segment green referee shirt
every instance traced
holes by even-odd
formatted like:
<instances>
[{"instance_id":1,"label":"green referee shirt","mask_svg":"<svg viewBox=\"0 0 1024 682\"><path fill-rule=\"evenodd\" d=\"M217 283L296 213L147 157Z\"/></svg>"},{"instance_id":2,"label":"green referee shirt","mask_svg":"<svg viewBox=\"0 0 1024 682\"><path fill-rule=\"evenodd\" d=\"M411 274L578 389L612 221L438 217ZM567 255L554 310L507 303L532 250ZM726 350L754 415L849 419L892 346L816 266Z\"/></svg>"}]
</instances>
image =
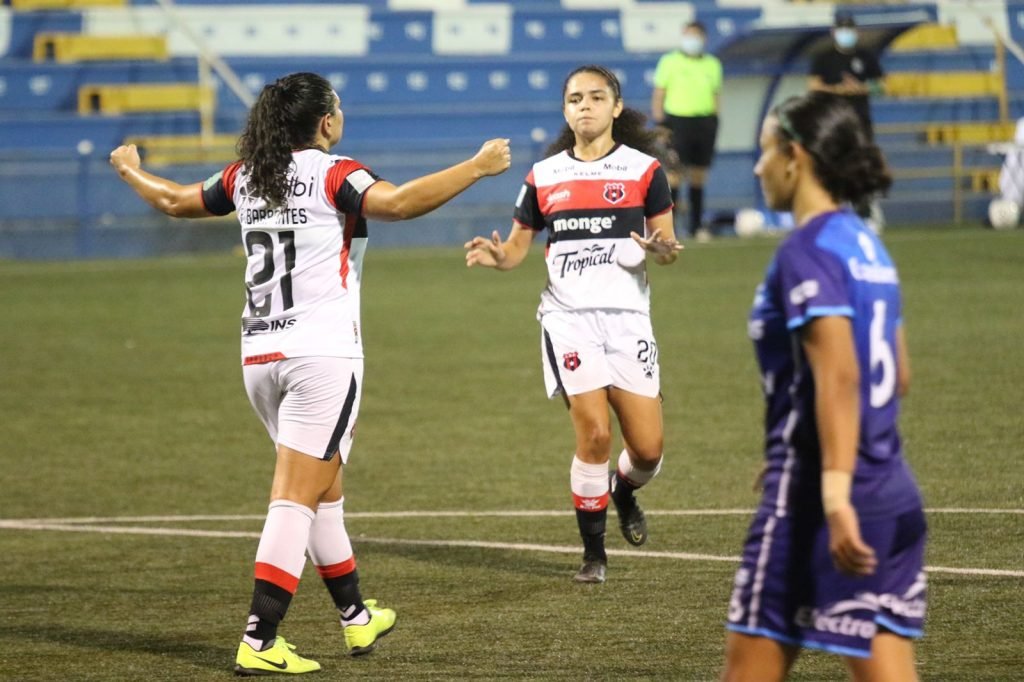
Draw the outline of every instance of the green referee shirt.
<instances>
[{"instance_id":1,"label":"green referee shirt","mask_svg":"<svg viewBox=\"0 0 1024 682\"><path fill-rule=\"evenodd\" d=\"M706 54L699 57L690 57L677 50L662 56L657 65L654 80L655 87L665 89L664 110L667 115L684 117L707 116L717 113L715 98L722 85L722 65L716 57Z\"/></svg>"}]
</instances>

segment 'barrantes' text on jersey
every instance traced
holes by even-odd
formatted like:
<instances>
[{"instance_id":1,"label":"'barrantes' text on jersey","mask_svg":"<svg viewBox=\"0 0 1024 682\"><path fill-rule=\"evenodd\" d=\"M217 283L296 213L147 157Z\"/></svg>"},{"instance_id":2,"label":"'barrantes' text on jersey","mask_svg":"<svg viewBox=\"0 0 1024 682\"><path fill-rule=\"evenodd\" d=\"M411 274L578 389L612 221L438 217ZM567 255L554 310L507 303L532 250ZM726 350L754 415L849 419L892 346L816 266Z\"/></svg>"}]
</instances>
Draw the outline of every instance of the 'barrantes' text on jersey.
<instances>
[{"instance_id":1,"label":"'barrantes' text on jersey","mask_svg":"<svg viewBox=\"0 0 1024 682\"><path fill-rule=\"evenodd\" d=\"M851 212L833 212L818 216L786 238L769 266L764 283L758 287L749 323L749 335L754 342L767 404L765 427L767 467L763 503L781 516L811 504L820 512L820 444L816 427L814 381L801 341L801 329L817 318L837 315L851 319L860 373L860 431L852 501L861 519L894 517L921 504L916 484L903 458L897 423L899 400L897 393L898 359L896 333L902 323L899 281L894 264L880 240Z\"/></svg>"},{"instance_id":2,"label":"'barrantes' text on jersey","mask_svg":"<svg viewBox=\"0 0 1024 682\"><path fill-rule=\"evenodd\" d=\"M514 216L517 223L536 232L548 230L546 254L549 281L541 297L540 314L557 310L618 309L649 312L649 290L642 248L630 238L631 230L644 236L646 220L672 209L671 192L664 172L656 159L625 145L618 145L607 155L595 161L580 161L567 150L534 164L517 199Z\"/></svg>"},{"instance_id":3,"label":"'barrantes' text on jersey","mask_svg":"<svg viewBox=\"0 0 1024 682\"><path fill-rule=\"evenodd\" d=\"M315 356L363 358L360 328L360 291L362 267L367 238L366 223L361 213L364 194L379 178L366 167L349 158L311 149L294 152L286 203L282 207L270 210L263 199L250 195L246 169L237 161L205 182L201 194L207 210L218 216L235 211L241 226L242 241L248 256L245 275L246 301L241 320L243 364L253 364L292 357Z\"/></svg>"}]
</instances>

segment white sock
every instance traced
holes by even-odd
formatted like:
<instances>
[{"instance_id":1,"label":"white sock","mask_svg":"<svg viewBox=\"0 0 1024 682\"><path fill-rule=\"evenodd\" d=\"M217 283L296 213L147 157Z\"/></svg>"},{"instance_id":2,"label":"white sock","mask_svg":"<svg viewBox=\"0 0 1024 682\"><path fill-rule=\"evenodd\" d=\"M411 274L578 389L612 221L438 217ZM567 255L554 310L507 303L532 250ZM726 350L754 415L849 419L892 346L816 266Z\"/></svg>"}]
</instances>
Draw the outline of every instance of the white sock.
<instances>
[{"instance_id":1,"label":"white sock","mask_svg":"<svg viewBox=\"0 0 1024 682\"><path fill-rule=\"evenodd\" d=\"M658 464L654 469L648 470L640 469L635 467L625 448L620 454L618 459L617 470L618 475L627 481L634 489L639 488L647 484L660 472L662 464L663 458L659 458Z\"/></svg>"},{"instance_id":2,"label":"white sock","mask_svg":"<svg viewBox=\"0 0 1024 682\"><path fill-rule=\"evenodd\" d=\"M354 554L351 542L344 523L344 497L336 502L319 504L311 526L308 544L309 555L323 577L334 577L355 570Z\"/></svg>"},{"instance_id":3,"label":"white sock","mask_svg":"<svg viewBox=\"0 0 1024 682\"><path fill-rule=\"evenodd\" d=\"M585 511L599 511L607 507L609 492L609 474L607 464L587 464L574 455L570 472L570 482L575 508Z\"/></svg>"},{"instance_id":4,"label":"white sock","mask_svg":"<svg viewBox=\"0 0 1024 682\"><path fill-rule=\"evenodd\" d=\"M311 509L298 503L287 500L276 500L269 505L268 512L256 555L257 573L261 564L272 567L294 578L294 585L280 585L293 593L304 567L306 558L305 554L311 527L315 514ZM286 583L288 577L281 576ZM276 584L276 580L265 578Z\"/></svg>"}]
</instances>

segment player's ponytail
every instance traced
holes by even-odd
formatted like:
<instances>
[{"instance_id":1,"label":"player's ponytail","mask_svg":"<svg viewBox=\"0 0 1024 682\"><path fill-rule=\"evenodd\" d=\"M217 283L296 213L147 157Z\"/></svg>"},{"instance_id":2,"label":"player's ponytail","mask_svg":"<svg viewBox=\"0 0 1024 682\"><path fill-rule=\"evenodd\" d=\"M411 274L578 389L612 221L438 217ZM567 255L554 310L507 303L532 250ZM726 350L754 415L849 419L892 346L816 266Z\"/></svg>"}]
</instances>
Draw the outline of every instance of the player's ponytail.
<instances>
[{"instance_id":1,"label":"player's ponytail","mask_svg":"<svg viewBox=\"0 0 1024 682\"><path fill-rule=\"evenodd\" d=\"M238 143L238 150L248 177L248 189L252 194L265 200L270 207L282 206L287 200L292 151L308 148L313 145L321 118L332 111L334 106L333 91L328 81L320 76L312 73L296 73L284 77L264 87L252 108Z\"/></svg>"},{"instance_id":2,"label":"player's ponytail","mask_svg":"<svg viewBox=\"0 0 1024 682\"><path fill-rule=\"evenodd\" d=\"M779 135L786 144L799 143L813 159L814 174L822 186L835 200L855 203L880 193L884 193L891 187L892 178L881 150L869 137L854 109L842 97L819 91L813 91L786 100L773 109L772 113L779 122Z\"/></svg>"},{"instance_id":3,"label":"player's ponytail","mask_svg":"<svg viewBox=\"0 0 1024 682\"><path fill-rule=\"evenodd\" d=\"M624 107L618 118L613 121L612 130L612 137L615 142L627 145L644 153L654 156L657 148L655 132L646 128L646 116L637 110ZM603 78L610 89L616 101L622 100L620 83L616 75L605 67L591 64L578 67L567 76L563 84L562 97L564 102L566 91L570 80L579 73L593 73ZM569 126L564 125L555 141L545 150L545 157L573 149L576 141L575 134Z\"/></svg>"}]
</instances>

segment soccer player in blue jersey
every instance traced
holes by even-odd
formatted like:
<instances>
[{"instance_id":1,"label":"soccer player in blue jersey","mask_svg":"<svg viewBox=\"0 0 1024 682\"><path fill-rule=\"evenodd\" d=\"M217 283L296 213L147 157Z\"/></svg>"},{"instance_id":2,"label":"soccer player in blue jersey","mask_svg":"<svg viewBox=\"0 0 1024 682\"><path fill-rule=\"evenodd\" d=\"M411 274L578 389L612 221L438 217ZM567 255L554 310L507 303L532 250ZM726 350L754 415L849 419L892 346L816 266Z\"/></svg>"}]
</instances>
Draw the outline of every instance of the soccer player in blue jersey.
<instances>
[{"instance_id":1,"label":"soccer player in blue jersey","mask_svg":"<svg viewBox=\"0 0 1024 682\"><path fill-rule=\"evenodd\" d=\"M729 605L724 682L783 680L803 647L841 654L854 680L916 680L912 639L921 636L926 602L926 581L923 564L926 527L919 490L904 458L897 423L899 401L909 387L909 370L897 272L883 244L846 205L891 186L885 160L848 103L828 93L813 92L784 101L766 117L760 135L761 155L755 169L770 209L793 212L796 228L779 247L756 294L749 323L766 399L766 461L762 499L748 534Z\"/></svg>"}]
</instances>

